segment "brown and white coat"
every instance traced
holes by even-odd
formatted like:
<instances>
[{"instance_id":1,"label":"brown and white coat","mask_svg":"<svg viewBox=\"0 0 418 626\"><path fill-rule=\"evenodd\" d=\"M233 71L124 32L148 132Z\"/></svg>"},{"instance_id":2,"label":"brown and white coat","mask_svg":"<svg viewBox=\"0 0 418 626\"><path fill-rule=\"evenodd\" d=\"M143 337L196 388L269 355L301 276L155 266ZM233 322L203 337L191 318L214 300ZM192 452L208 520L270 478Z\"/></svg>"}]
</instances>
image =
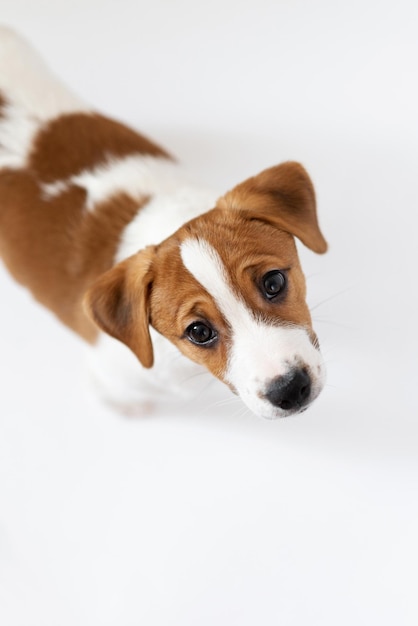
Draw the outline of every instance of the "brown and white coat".
<instances>
[{"instance_id":1,"label":"brown and white coat","mask_svg":"<svg viewBox=\"0 0 418 626\"><path fill-rule=\"evenodd\" d=\"M13 33L4 28L0 32L0 256L13 276L60 319L94 347L94 380L109 401L120 406L146 405L165 394L195 392L193 373L203 367L228 385L255 413L271 419L304 410L318 395L324 383L324 366L305 300L305 283L293 236L318 253L324 252L327 246L318 226L313 186L305 170L298 163L286 163L269 169L235 187L219 199L216 194L191 184L180 168L164 150L126 126L94 112L71 93L50 73L30 47Z\"/></svg>"}]
</instances>

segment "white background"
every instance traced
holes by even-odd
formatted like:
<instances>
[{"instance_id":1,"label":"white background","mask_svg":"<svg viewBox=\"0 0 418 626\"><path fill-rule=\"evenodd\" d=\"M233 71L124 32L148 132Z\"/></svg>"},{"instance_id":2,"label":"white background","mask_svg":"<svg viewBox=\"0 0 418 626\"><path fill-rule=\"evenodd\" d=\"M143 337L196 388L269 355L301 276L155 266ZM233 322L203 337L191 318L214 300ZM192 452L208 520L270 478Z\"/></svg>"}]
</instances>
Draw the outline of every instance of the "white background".
<instances>
[{"instance_id":1,"label":"white background","mask_svg":"<svg viewBox=\"0 0 418 626\"><path fill-rule=\"evenodd\" d=\"M4 626L271 626L417 625L418 621L418 463L417 338L418 14L416 1L212 0L206 3L190 0L2 0L1 19L29 37L59 75L93 105L141 129L183 160L201 179L223 191L265 167L289 159L298 159L308 168L317 188L321 224L331 249L323 258L301 249L309 286L309 300L329 370L328 384L313 409L299 417L270 423L254 417L215 384L201 397L178 410L135 421L109 413L85 393L82 345L0 270L0 623Z\"/></svg>"}]
</instances>

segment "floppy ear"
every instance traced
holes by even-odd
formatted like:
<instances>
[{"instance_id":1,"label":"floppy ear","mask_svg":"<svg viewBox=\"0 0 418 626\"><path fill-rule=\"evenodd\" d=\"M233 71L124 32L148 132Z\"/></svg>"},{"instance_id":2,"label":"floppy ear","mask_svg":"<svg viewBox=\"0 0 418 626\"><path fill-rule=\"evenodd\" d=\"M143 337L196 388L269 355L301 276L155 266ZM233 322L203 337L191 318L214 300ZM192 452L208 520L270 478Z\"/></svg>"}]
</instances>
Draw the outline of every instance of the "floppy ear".
<instances>
[{"instance_id":1,"label":"floppy ear","mask_svg":"<svg viewBox=\"0 0 418 626\"><path fill-rule=\"evenodd\" d=\"M306 171L298 162L286 162L280 165L268 169L238 185L219 200L217 206L224 209L232 209L248 211L256 218L267 222L297 237L308 247L319 254L327 251L327 244L320 230L317 218L315 194L313 185Z\"/></svg>"},{"instance_id":2,"label":"floppy ear","mask_svg":"<svg viewBox=\"0 0 418 626\"><path fill-rule=\"evenodd\" d=\"M149 247L119 263L99 277L88 290L84 298L84 306L87 313L96 324L105 332L124 343L132 350L144 367L149 368L153 366L153 351L149 329L149 296L152 279L152 260L155 253L155 247Z\"/></svg>"}]
</instances>

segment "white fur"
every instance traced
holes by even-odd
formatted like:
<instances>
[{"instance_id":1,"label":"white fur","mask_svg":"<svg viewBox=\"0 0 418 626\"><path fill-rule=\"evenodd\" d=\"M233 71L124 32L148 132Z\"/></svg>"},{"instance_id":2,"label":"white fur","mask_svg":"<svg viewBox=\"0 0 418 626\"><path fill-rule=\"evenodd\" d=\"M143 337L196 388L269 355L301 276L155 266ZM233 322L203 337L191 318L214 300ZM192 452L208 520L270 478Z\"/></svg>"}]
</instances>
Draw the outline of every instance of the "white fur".
<instances>
[{"instance_id":1,"label":"white fur","mask_svg":"<svg viewBox=\"0 0 418 626\"><path fill-rule=\"evenodd\" d=\"M116 261L120 261L135 253L146 246L159 243L173 234L186 222L204 213L214 207L218 196L212 191L203 187L190 183L180 166L170 161L149 157L140 157L145 187L142 187L142 195L152 195L150 200L138 213L123 232L116 256ZM138 196L140 190L138 185Z\"/></svg>"},{"instance_id":2,"label":"white fur","mask_svg":"<svg viewBox=\"0 0 418 626\"><path fill-rule=\"evenodd\" d=\"M237 323L243 323L248 316L248 312L243 302L234 292L230 284L226 270L217 252L208 242L203 239L188 239L181 244L181 258L186 268L194 277L210 294L214 299L224 317L228 320L233 320Z\"/></svg>"},{"instance_id":3,"label":"white fur","mask_svg":"<svg viewBox=\"0 0 418 626\"><path fill-rule=\"evenodd\" d=\"M0 89L12 102L16 106L28 112L39 121L44 121L65 113L76 111L86 111L90 109L53 75L33 48L22 38L12 30L6 27L0 27Z\"/></svg>"},{"instance_id":4,"label":"white fur","mask_svg":"<svg viewBox=\"0 0 418 626\"><path fill-rule=\"evenodd\" d=\"M186 268L213 298L217 306L232 329L232 346L230 350L225 378L237 391L249 408L257 414L270 419L286 415L286 411L276 407L261 397L266 391L268 383L275 378L286 374L295 366L308 368L312 378L312 400L318 395L323 385L324 367L321 355L313 346L305 329L300 327L286 325L281 326L266 324L256 312L250 310L235 291L226 269L217 252L203 239L188 239L181 245L181 257Z\"/></svg>"},{"instance_id":5,"label":"white fur","mask_svg":"<svg viewBox=\"0 0 418 626\"><path fill-rule=\"evenodd\" d=\"M197 397L213 380L206 369L189 360L179 352L177 348L151 327L150 331L154 349L155 361L152 369L144 369L132 352L122 343L101 332L99 340L93 349L89 349L87 362L89 367L90 379L96 393L108 404L128 414L136 414L147 413L155 407L169 403L170 407L175 402L183 402L193 397Z\"/></svg>"},{"instance_id":6,"label":"white fur","mask_svg":"<svg viewBox=\"0 0 418 626\"><path fill-rule=\"evenodd\" d=\"M186 220L210 208L216 198L214 194L197 187L189 182L180 166L170 159L137 154L119 158L109 157L107 162L66 179L43 185L43 190L45 198L52 198L64 192L72 185L78 185L87 191L87 209L93 212L96 205L105 201L119 193L125 193L140 201L150 196L152 206L142 209L135 220L136 226L130 225L128 229L137 231L135 238L137 242L137 235L152 230L151 238L142 245L136 246L136 250L150 243L159 243L162 239L161 233L162 229L169 235L174 230L164 229L165 224L172 224L175 218L177 229ZM123 258L124 252L118 251L118 259ZM130 238L126 230L122 238Z\"/></svg>"},{"instance_id":7,"label":"white fur","mask_svg":"<svg viewBox=\"0 0 418 626\"><path fill-rule=\"evenodd\" d=\"M310 372L312 383L310 401L312 402L319 394L324 384L325 374L325 368L321 354L312 344L305 329L299 327L273 326L253 319L248 325L234 330L234 339L232 349L230 354L227 378L238 392L241 398L254 413L268 419L273 419L287 415L286 411L274 406L261 397L266 392L268 383L277 377L285 375L295 367L306 367Z\"/></svg>"},{"instance_id":8,"label":"white fur","mask_svg":"<svg viewBox=\"0 0 418 626\"><path fill-rule=\"evenodd\" d=\"M32 146L34 137L39 127L39 122L28 115L26 110L14 104L9 104L2 109L2 115L0 118L0 168L6 167L11 168L19 168L24 167L27 157Z\"/></svg>"},{"instance_id":9,"label":"white fur","mask_svg":"<svg viewBox=\"0 0 418 626\"><path fill-rule=\"evenodd\" d=\"M75 97L49 70L28 43L8 28L0 27L0 93L7 99L7 105L3 108L0 120L0 167L19 168L25 166L36 133L44 122L62 114L77 111L90 111L82 101Z\"/></svg>"}]
</instances>

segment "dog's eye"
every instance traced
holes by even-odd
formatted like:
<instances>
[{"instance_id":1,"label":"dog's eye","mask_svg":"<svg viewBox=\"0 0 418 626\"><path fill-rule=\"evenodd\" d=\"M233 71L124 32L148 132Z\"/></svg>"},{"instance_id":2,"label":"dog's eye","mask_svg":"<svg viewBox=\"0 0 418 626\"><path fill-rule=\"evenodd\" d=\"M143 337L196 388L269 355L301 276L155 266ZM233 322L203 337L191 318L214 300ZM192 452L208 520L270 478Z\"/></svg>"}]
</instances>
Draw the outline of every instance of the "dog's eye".
<instances>
[{"instance_id":1,"label":"dog's eye","mask_svg":"<svg viewBox=\"0 0 418 626\"><path fill-rule=\"evenodd\" d=\"M282 271L274 270L267 273L263 278L263 287L265 295L269 300L273 299L281 293L284 289L286 285L286 278Z\"/></svg>"},{"instance_id":2,"label":"dog's eye","mask_svg":"<svg viewBox=\"0 0 418 626\"><path fill-rule=\"evenodd\" d=\"M217 334L213 328L207 324L202 322L194 322L188 326L185 332L187 338L193 343L201 346L210 344L216 340Z\"/></svg>"}]
</instances>

